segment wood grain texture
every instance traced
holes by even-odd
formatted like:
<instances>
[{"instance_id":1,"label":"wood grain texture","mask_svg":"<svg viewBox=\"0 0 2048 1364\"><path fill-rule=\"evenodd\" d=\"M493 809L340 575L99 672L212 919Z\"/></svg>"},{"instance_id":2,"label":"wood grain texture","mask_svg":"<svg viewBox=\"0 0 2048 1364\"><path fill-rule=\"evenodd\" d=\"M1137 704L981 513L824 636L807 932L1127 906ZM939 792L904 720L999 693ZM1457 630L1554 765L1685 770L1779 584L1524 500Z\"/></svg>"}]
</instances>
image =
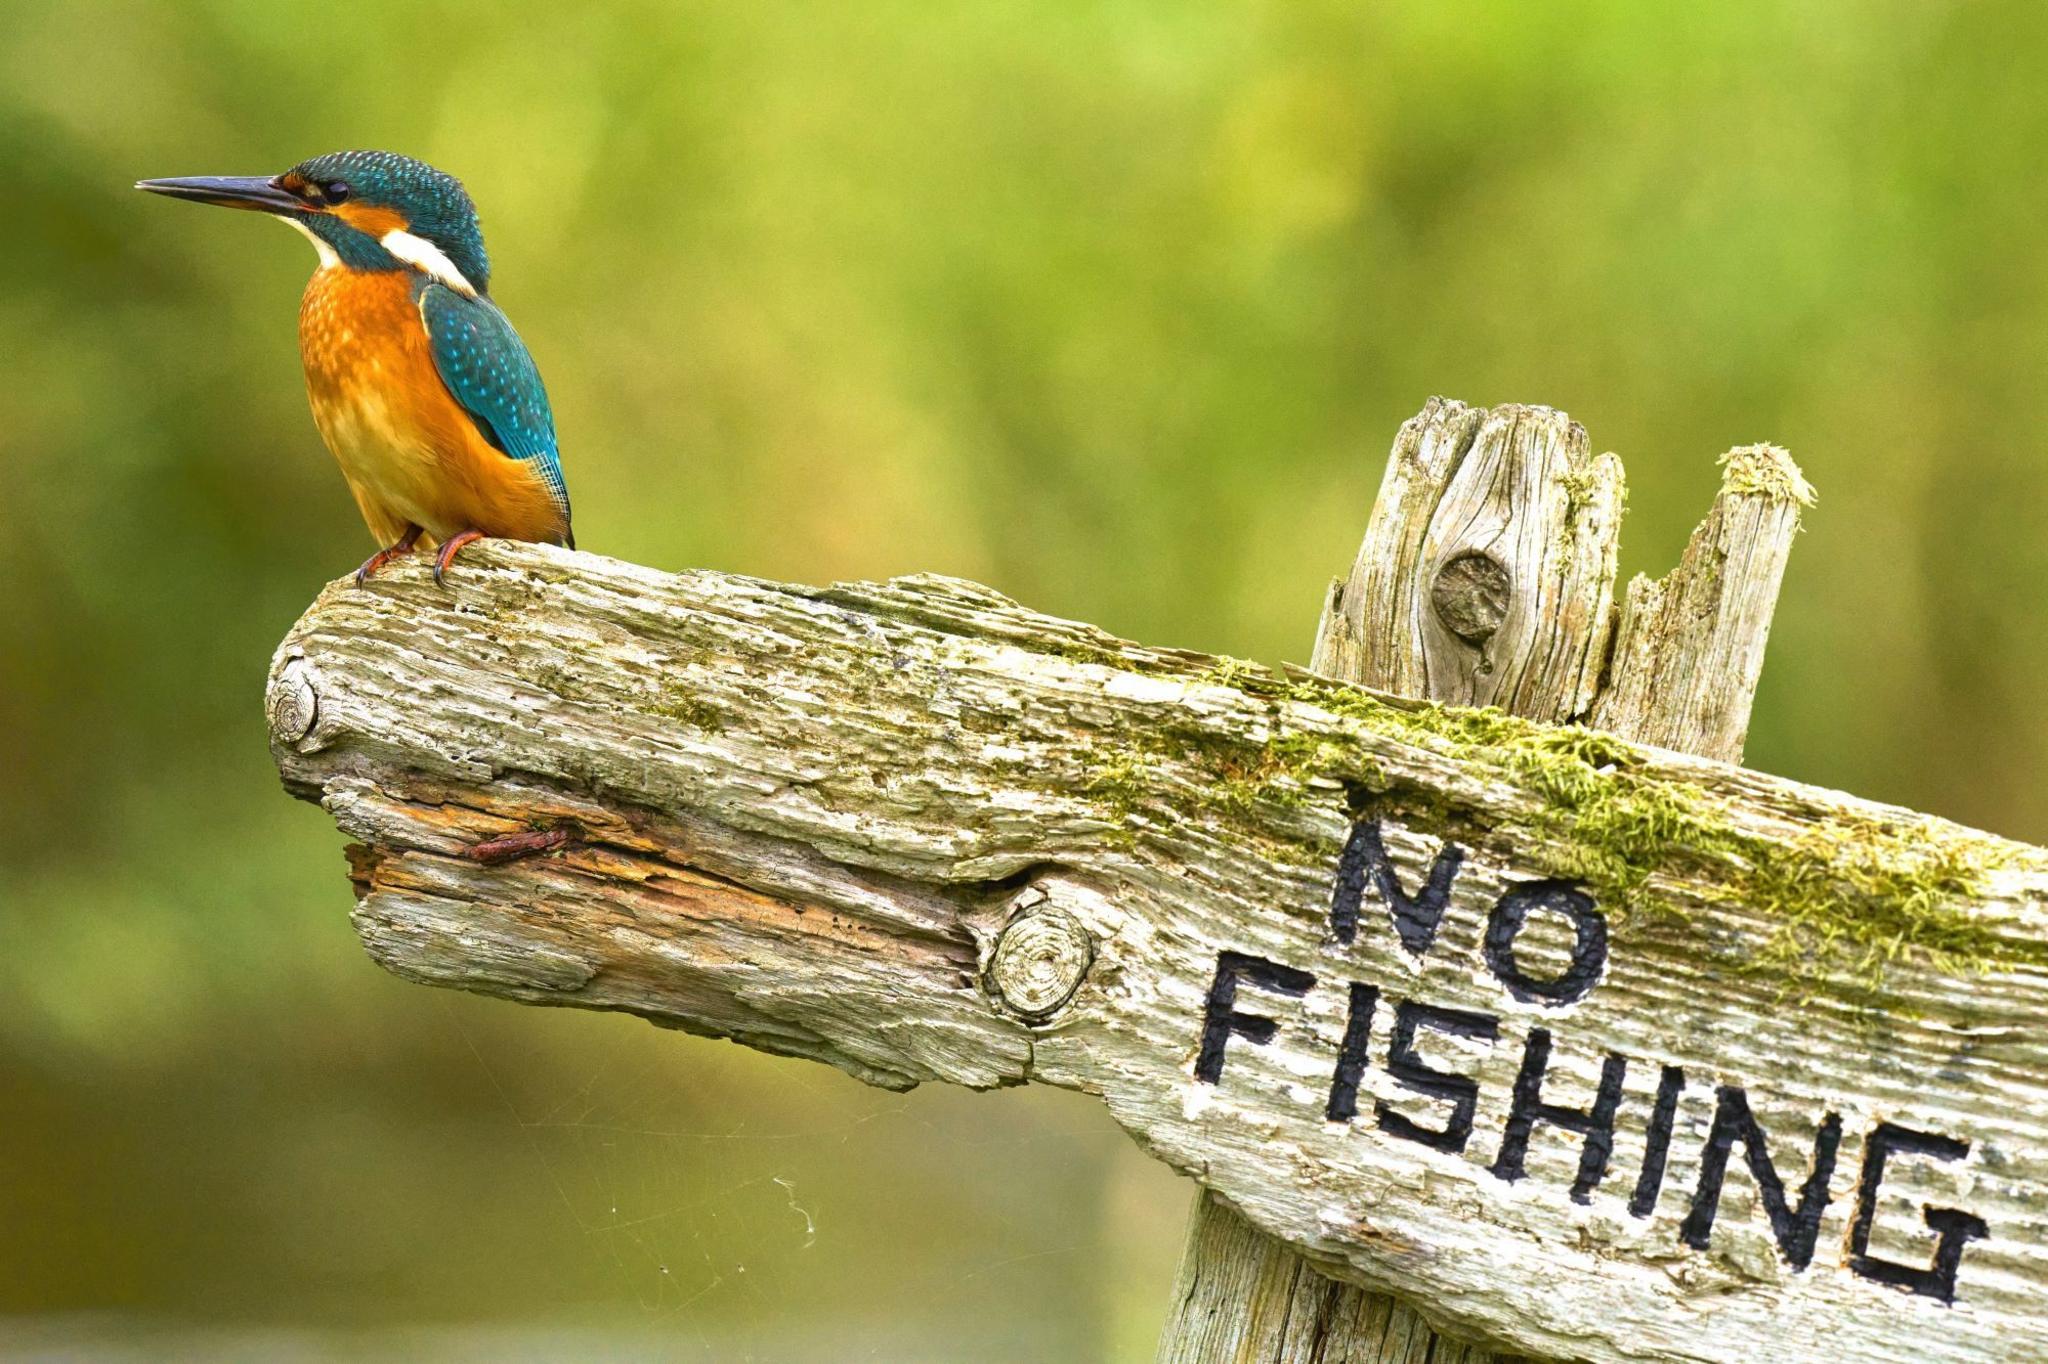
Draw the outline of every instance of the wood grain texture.
<instances>
[{"instance_id":1,"label":"wood grain texture","mask_svg":"<svg viewBox=\"0 0 2048 1364\"><path fill-rule=\"evenodd\" d=\"M1591 724L1627 738L1730 761L1740 759L1773 611L1803 507L1813 502L1813 492L1787 453L1776 446L1760 445L1736 449L1724 456L1725 482L1708 516L1691 537L1678 567L1661 581L1637 576L1625 596L1609 677L1591 712Z\"/></svg>"},{"instance_id":2,"label":"wood grain texture","mask_svg":"<svg viewBox=\"0 0 2048 1364\"><path fill-rule=\"evenodd\" d=\"M1490 1364L1501 1357L1437 1334L1420 1314L1391 1296L1327 1276L1284 1242L1257 1230L1208 1191L1198 1197L1160 1351L1160 1359L1331 1364Z\"/></svg>"},{"instance_id":3,"label":"wood grain texture","mask_svg":"<svg viewBox=\"0 0 2048 1364\"><path fill-rule=\"evenodd\" d=\"M1591 456L1585 430L1563 413L1543 407L1508 405L1484 409L1437 397L1399 430L1362 544L1347 578L1331 588L1309 666L1318 673L1398 694L1463 705L1494 705L1520 715L1560 719L1579 716L1591 701L1606 657L1624 484L1621 463L1612 455Z\"/></svg>"},{"instance_id":4,"label":"wood grain texture","mask_svg":"<svg viewBox=\"0 0 2048 1364\"><path fill-rule=\"evenodd\" d=\"M675 575L558 549L493 542L471 550L444 592L415 564L323 592L278 650L270 685L273 749L288 789L322 804L352 839L357 928L373 956L401 976L531 1002L609 1009L834 1065L873 1083L1054 1084L1095 1094L1145 1148L1229 1199L1250 1221L1354 1280L1427 1301L1446 1325L1535 1354L1605 1360L2009 1358L2012 1341L2041 1338L2048 1263L2048 855L1897 809L1599 736L1426 707L1208 656L1139 647L949 579L806 589L704 572ZM1839 1112L1844 1136L1811 1266L1786 1265L1736 1155L1705 1251L1681 1243L1719 1085L1743 1085L1796 1194L1822 1113ZM1488 915L1529 878L1579 875L1611 918L1611 953L1595 990L1564 1008L1512 998L1485 962ZM1881 1118L1970 1140L1964 1161L1900 1160L1880 1188L1873 1252L1926 1264L1922 1205L1967 1208L1992 1230L1966 1247L1953 1307L1851 1273L1845 1244L1867 1135ZM1588 1103L1608 1051L1631 1057L1610 1177L1583 1206L1569 1199L1578 1143L1539 1127L1518 1181L1491 1172L1526 1038L1540 1025L1557 1039L1545 1091L1553 1102ZM1370 810L1402 885L1420 887L1448 836L1466 850L1432 949L1418 957L1375 909L1348 944L1330 931L1336 864ZM1375 1109L1440 1123L1443 1108L1388 1073L1387 1016L1404 998L1499 1019L1497 1040L1424 1037L1427 1059L1477 1081L1472 1140L1456 1154L1392 1136ZM1004 1009L986 983L1006 925L1054 909L1083 926L1094 950L1077 990L1041 1022ZM1299 999L1245 987L1241 1006L1275 1021L1266 1044L1230 1037L1217 1084L1193 1078L1222 952L1254 956L1315 977ZM1626 1209L1662 1064L1686 1067L1661 1195L1642 1219ZM1324 1117L1346 1031L1348 982L1373 982L1384 996L1351 1123ZM537 826L568 835L553 851L487 866L465 850ZM1521 941L1525 970L1555 972L1567 949L1547 930Z\"/></svg>"}]
</instances>

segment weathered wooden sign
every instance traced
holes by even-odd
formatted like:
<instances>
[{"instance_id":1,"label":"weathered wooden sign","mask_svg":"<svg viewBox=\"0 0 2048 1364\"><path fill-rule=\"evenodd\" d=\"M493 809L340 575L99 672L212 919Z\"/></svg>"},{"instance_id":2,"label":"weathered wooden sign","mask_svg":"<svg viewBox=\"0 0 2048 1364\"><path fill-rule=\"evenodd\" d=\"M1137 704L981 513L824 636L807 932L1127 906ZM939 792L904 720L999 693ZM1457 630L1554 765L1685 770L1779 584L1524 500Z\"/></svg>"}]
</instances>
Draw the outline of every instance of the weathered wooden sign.
<instances>
[{"instance_id":1,"label":"weathered wooden sign","mask_svg":"<svg viewBox=\"0 0 2048 1364\"><path fill-rule=\"evenodd\" d=\"M278 651L268 696L274 749L288 787L323 804L355 840L356 924L373 957L408 978L534 1002L609 1009L832 1064L875 1084L1044 1082L1095 1093L1140 1143L1336 1274L1410 1296L1442 1324L1542 1356L1588 1360L2003 1361L2042 1356L2048 1332L2048 854L1911 813L1590 732L1417 703L1211 657L1141 648L945 578L807 589L707 573L672 575L555 549L483 545L449 594L417 572L324 592Z\"/></svg>"}]
</instances>

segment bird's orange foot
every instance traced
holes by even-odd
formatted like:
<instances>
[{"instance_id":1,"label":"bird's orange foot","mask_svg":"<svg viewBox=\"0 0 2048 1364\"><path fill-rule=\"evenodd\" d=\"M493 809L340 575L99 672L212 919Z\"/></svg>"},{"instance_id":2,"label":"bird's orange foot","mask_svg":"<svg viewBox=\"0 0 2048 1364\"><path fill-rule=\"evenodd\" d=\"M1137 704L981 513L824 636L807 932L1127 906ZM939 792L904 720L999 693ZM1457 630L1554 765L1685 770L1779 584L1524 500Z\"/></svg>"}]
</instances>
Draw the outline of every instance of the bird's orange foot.
<instances>
[{"instance_id":1,"label":"bird's orange foot","mask_svg":"<svg viewBox=\"0 0 2048 1364\"><path fill-rule=\"evenodd\" d=\"M459 532L443 541L436 554L433 575L437 584L442 584L447 570L458 551L467 544L486 538L483 532L471 529Z\"/></svg>"},{"instance_id":2,"label":"bird's orange foot","mask_svg":"<svg viewBox=\"0 0 2048 1364\"><path fill-rule=\"evenodd\" d=\"M411 553L422 531L418 526L408 526L396 542L374 554L359 567L355 575L356 584L360 587L373 575L393 560Z\"/></svg>"}]
</instances>

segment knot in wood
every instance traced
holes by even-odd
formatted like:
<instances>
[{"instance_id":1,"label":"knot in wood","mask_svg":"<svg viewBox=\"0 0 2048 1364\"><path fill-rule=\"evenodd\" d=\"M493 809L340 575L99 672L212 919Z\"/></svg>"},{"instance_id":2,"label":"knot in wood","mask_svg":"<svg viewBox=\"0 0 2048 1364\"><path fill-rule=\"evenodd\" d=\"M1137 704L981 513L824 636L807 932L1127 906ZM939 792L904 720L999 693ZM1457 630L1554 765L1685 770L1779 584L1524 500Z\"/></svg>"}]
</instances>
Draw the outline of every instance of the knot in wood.
<instances>
[{"instance_id":1,"label":"knot in wood","mask_svg":"<svg viewBox=\"0 0 2048 1364\"><path fill-rule=\"evenodd\" d=\"M1067 1003L1082 982L1093 960L1093 943L1086 929L1073 915L1056 908L1041 908L1024 914L1005 928L994 949L986 973L987 986L995 1000L1008 1011L1028 1021L1043 1022Z\"/></svg>"},{"instance_id":2,"label":"knot in wood","mask_svg":"<svg viewBox=\"0 0 2048 1364\"><path fill-rule=\"evenodd\" d=\"M266 710L271 733L278 742L296 744L312 732L318 718L318 698L308 675L309 669L302 659L292 659L272 681L266 697Z\"/></svg>"},{"instance_id":3,"label":"knot in wood","mask_svg":"<svg viewBox=\"0 0 2048 1364\"><path fill-rule=\"evenodd\" d=\"M1465 551L1445 562L1439 570L1432 588L1432 604L1442 624L1454 634L1474 646L1484 644L1497 632L1507 613L1512 584L1508 570L1494 557L1479 551Z\"/></svg>"}]
</instances>

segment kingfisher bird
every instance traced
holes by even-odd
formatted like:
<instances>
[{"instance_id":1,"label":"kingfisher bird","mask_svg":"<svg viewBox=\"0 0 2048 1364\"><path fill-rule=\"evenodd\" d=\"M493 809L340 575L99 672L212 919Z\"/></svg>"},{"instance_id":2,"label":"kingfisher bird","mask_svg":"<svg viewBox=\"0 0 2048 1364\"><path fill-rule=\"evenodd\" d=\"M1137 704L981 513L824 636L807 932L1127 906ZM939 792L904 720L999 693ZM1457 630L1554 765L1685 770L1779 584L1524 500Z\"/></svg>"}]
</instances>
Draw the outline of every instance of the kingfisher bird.
<instances>
[{"instance_id":1,"label":"kingfisher bird","mask_svg":"<svg viewBox=\"0 0 2048 1364\"><path fill-rule=\"evenodd\" d=\"M269 177L188 177L139 181L136 188L194 202L270 213L307 236L320 260L302 298L298 331L312 414L380 548L356 572L357 585L426 538L438 545L433 571L438 583L461 546L487 536L574 546L571 511L549 402L537 366L509 320L489 295L489 265L476 209L459 179L416 160L386 151L346 151L314 158Z\"/></svg>"}]
</instances>

